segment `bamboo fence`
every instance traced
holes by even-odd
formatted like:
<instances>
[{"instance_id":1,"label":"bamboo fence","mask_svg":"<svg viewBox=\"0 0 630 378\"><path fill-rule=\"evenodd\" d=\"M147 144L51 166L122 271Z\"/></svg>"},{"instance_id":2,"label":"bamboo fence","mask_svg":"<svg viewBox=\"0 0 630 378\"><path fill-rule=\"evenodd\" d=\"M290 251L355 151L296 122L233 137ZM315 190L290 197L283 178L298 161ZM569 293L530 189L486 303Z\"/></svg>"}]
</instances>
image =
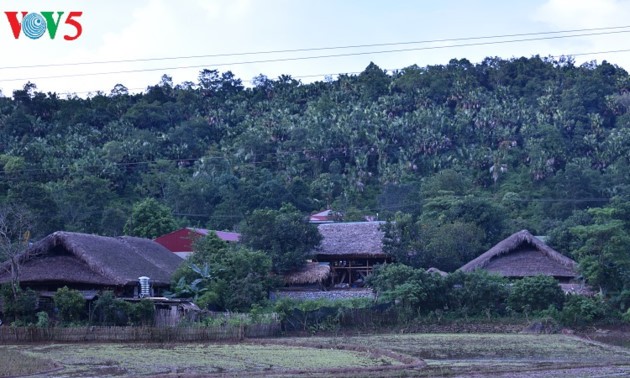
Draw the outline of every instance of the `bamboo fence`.
<instances>
[{"instance_id":1,"label":"bamboo fence","mask_svg":"<svg viewBox=\"0 0 630 378\"><path fill-rule=\"evenodd\" d=\"M280 323L246 325L242 324L230 325L232 324L204 327L109 327L97 326L75 327L51 327L49 328L0 326L0 343L58 342L186 342L209 341L233 341L251 338L273 337L280 334Z\"/></svg>"}]
</instances>

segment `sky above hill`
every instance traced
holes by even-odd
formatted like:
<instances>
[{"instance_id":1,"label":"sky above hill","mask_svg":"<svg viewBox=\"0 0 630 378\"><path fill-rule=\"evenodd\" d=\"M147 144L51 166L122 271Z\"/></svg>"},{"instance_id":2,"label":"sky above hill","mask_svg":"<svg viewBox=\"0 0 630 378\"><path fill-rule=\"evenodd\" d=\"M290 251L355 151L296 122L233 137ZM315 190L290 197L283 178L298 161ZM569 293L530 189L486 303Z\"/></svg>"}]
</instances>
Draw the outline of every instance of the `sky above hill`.
<instances>
[{"instance_id":1,"label":"sky above hill","mask_svg":"<svg viewBox=\"0 0 630 378\"><path fill-rule=\"evenodd\" d=\"M374 1L370 0L137 0L81 1L77 0L0 0L0 90L7 96L30 80L40 91L85 96L98 91L109 93L116 84L123 84L132 92L138 92L158 83L163 74L171 75L175 84L187 81L196 82L199 71L205 68L232 72L247 85L260 73L272 78L285 73L306 83L341 73L359 73L372 61L382 68L391 71L415 64L419 66L446 64L453 58L479 63L486 57L512 58L517 57L573 55L578 65L586 61L609 62L630 70L630 0L515 0L511 1L421 0ZM37 35L36 24L21 29L18 40L14 38L15 20L22 22L22 11L31 13L56 12L63 11L55 38L46 33L36 40L28 37ZM79 39L64 41L64 35L75 36L76 28L65 19L73 11L83 13L74 19L83 28ZM20 12L12 22L5 12Z\"/></svg>"}]
</instances>

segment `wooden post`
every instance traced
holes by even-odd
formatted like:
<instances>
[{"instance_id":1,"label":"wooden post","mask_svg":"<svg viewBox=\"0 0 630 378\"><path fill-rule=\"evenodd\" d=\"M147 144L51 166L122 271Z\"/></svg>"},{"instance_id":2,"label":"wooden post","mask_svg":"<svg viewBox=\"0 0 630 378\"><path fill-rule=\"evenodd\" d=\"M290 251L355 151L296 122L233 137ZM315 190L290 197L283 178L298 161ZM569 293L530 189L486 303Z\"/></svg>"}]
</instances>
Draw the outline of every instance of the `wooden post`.
<instances>
[{"instance_id":1,"label":"wooden post","mask_svg":"<svg viewBox=\"0 0 630 378\"><path fill-rule=\"evenodd\" d=\"M351 286L352 282L353 271L352 268L352 260L348 260L348 281L349 287Z\"/></svg>"}]
</instances>

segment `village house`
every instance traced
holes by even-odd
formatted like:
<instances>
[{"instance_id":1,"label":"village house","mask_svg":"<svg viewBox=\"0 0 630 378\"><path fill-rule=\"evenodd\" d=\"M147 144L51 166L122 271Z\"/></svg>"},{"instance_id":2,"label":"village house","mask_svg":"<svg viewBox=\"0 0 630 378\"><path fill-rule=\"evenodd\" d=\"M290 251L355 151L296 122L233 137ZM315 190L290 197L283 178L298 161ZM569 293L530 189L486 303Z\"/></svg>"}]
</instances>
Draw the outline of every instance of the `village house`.
<instances>
[{"instance_id":1,"label":"village house","mask_svg":"<svg viewBox=\"0 0 630 378\"><path fill-rule=\"evenodd\" d=\"M561 254L550 247L526 230L522 230L510 236L497 244L489 250L460 268L464 272L470 272L477 269L483 269L489 272L501 275L508 278L520 278L538 275L552 276L562 283L568 283L578 278L577 263L573 260Z\"/></svg>"},{"instance_id":2,"label":"village house","mask_svg":"<svg viewBox=\"0 0 630 378\"><path fill-rule=\"evenodd\" d=\"M522 230L510 236L497 244L486 252L464 265L459 270L465 272L471 272L477 269L483 269L489 272L513 279L518 279L531 276L542 275L554 277L566 293L590 294L590 289L579 280L578 265L575 261L563 255L547 245L543 241L526 230Z\"/></svg>"},{"instance_id":3,"label":"village house","mask_svg":"<svg viewBox=\"0 0 630 378\"><path fill-rule=\"evenodd\" d=\"M79 233L59 231L51 234L27 248L18 258L19 264L19 282L24 287L28 287L42 294L51 293L64 286L81 291L87 299L92 299L99 291L110 290L120 297L139 297L140 289L139 277L148 277L148 296L159 295L170 286L171 276L182 260L153 240L127 236L119 237L109 237ZM11 282L11 267L8 261L0 265L0 283Z\"/></svg>"},{"instance_id":4,"label":"village house","mask_svg":"<svg viewBox=\"0 0 630 378\"><path fill-rule=\"evenodd\" d=\"M379 229L384 222L368 222L326 223L317 225L322 238L321 244L313 251L313 261L320 263L327 263L330 267L330 271L332 278L332 284L337 287L359 287L364 285L366 277L371 274L375 265L391 261L390 257L383 251L383 240L384 232Z\"/></svg>"},{"instance_id":5,"label":"village house","mask_svg":"<svg viewBox=\"0 0 630 378\"><path fill-rule=\"evenodd\" d=\"M199 309L187 300L165 298L160 296L170 288L172 275L183 260L153 240L127 236L119 237L109 237L87 234L58 231L35 243L19 256L19 280L22 287L33 289L38 295L37 309L53 312L53 298L56 291L64 286L79 291L86 300L90 309L95 300L105 291L112 291L117 298L132 302L147 298L153 302L155 309L154 326L173 326L194 314ZM0 265L0 284L12 281L11 265L6 262Z\"/></svg>"}]
</instances>

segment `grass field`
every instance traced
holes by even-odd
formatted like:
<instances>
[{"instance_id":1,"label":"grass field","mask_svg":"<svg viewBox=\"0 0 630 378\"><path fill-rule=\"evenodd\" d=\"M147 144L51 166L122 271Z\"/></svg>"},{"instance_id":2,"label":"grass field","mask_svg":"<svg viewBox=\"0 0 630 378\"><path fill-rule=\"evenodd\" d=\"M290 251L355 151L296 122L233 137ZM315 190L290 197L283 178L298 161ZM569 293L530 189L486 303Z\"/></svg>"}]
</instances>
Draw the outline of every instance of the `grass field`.
<instances>
[{"instance_id":1,"label":"grass field","mask_svg":"<svg viewBox=\"0 0 630 378\"><path fill-rule=\"evenodd\" d=\"M0 377L5 377L27 375L43 371L52 370L58 367L52 360L43 357L20 352L9 346L0 346Z\"/></svg>"},{"instance_id":2,"label":"grass field","mask_svg":"<svg viewBox=\"0 0 630 378\"><path fill-rule=\"evenodd\" d=\"M43 372L35 377L94 377L159 376L165 377L238 376L296 376L323 377L333 375L342 377L469 376L535 376L540 377L619 376L630 375L630 349L594 342L568 335L474 334L392 334L371 336L290 338L255 340L250 342L228 344L80 344L6 345L0 346L0 377L33 374L36 368Z\"/></svg>"}]
</instances>

